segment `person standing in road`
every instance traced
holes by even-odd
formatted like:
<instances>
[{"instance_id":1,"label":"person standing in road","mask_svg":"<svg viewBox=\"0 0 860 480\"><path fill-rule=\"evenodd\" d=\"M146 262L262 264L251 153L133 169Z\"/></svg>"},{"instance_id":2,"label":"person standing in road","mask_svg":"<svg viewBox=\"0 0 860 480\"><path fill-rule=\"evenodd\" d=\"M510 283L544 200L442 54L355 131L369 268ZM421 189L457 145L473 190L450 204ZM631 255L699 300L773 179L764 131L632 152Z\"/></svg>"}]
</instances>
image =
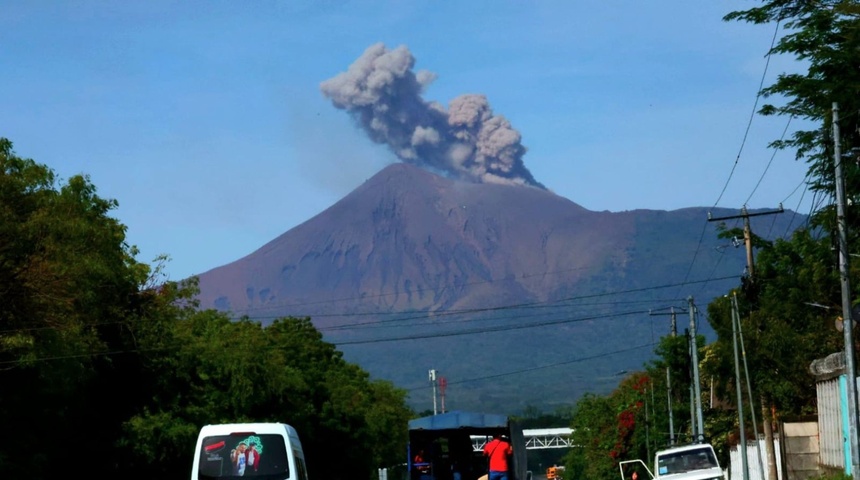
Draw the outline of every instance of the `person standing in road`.
<instances>
[{"instance_id":1,"label":"person standing in road","mask_svg":"<svg viewBox=\"0 0 860 480\"><path fill-rule=\"evenodd\" d=\"M496 434L492 441L488 442L483 449L483 453L489 460L489 469L488 480L508 480L508 460L512 453L512 447L509 441L502 435Z\"/></svg>"}]
</instances>

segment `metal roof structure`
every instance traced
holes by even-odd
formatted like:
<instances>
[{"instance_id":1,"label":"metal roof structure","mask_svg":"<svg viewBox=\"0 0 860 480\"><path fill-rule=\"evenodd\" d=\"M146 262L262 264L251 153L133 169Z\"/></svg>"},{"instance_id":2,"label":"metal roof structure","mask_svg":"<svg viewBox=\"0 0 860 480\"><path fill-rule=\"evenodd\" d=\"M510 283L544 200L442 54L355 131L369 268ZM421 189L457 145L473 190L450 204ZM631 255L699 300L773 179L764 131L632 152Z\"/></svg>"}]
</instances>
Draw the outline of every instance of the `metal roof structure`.
<instances>
[{"instance_id":1,"label":"metal roof structure","mask_svg":"<svg viewBox=\"0 0 860 480\"><path fill-rule=\"evenodd\" d=\"M437 430L470 429L505 428L509 425L509 416L493 414L456 411L444 413L415 419L409 421L408 426L409 430Z\"/></svg>"}]
</instances>

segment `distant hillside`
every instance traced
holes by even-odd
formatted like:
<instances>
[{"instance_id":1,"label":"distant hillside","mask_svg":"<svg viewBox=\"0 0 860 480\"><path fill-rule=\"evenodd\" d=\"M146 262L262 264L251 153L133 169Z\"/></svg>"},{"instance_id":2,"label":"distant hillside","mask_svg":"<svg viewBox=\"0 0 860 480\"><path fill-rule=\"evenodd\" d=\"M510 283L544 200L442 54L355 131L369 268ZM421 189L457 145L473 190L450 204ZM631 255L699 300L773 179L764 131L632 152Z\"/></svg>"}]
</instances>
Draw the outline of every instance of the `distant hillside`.
<instances>
[{"instance_id":1,"label":"distant hillside","mask_svg":"<svg viewBox=\"0 0 860 480\"><path fill-rule=\"evenodd\" d=\"M421 408L433 406L427 375L432 367L448 380L446 399L451 408L501 411L528 405L549 408L557 404L571 404L585 391L604 391L617 383L618 371L638 369L651 355L650 343L668 332L668 307L686 308L686 298L691 295L703 313L710 299L737 285L745 267L745 253L717 237L716 222L707 222L707 208L660 211L594 212L545 190L533 187L469 183L451 180L410 165L390 165L322 213L292 229L243 258L200 275L201 305L230 311L266 322L281 316L310 316L329 342L337 343L348 359L357 362L374 375L410 389L414 403ZM754 232L767 238L784 235L806 219L789 212L780 215L752 217ZM679 332L689 325L688 313L678 315ZM715 217L733 215L739 212L720 209L710 211ZM702 314L698 316L705 334L712 333Z\"/></svg>"}]
</instances>

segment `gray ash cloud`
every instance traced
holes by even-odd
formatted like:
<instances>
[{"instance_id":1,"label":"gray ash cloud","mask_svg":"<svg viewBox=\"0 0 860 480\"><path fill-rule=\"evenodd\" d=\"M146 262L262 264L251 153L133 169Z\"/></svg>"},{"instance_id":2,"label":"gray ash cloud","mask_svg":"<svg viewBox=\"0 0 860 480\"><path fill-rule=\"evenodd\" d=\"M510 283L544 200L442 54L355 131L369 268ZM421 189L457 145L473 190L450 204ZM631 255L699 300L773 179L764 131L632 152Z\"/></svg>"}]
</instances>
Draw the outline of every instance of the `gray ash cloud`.
<instances>
[{"instance_id":1,"label":"gray ash cloud","mask_svg":"<svg viewBox=\"0 0 860 480\"><path fill-rule=\"evenodd\" d=\"M447 109L438 103L425 101L421 96L425 89L436 77L434 73L423 71L413 72L415 59L406 46L388 50L381 42L369 47L347 70L321 83L321 91L338 108L348 111L374 142L387 145L397 157L403 161L458 178L480 183L514 184L546 188L534 179L522 160L527 149L521 144L521 135L504 116L494 114L486 97L478 94L467 94L459 96L450 101Z\"/></svg>"}]
</instances>

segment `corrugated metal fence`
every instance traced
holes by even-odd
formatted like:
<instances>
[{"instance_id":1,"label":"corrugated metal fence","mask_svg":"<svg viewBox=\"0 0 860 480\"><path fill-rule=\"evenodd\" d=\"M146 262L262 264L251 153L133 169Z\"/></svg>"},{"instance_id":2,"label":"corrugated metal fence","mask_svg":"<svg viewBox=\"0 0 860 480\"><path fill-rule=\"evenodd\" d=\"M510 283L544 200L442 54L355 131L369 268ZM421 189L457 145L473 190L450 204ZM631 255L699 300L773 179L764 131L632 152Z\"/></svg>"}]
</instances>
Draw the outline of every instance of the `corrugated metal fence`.
<instances>
[{"instance_id":1,"label":"corrugated metal fence","mask_svg":"<svg viewBox=\"0 0 860 480\"><path fill-rule=\"evenodd\" d=\"M764 441L761 439L758 441L748 441L746 446L747 458L748 475L749 480L766 480L768 467L767 462L767 458ZM728 478L732 480L740 480L744 478L743 473L743 464L741 451L738 445L730 449L730 463L728 471ZM774 439L774 448L777 459L781 457L781 451L778 439ZM778 480L784 480L781 466L779 461L777 461L777 476ZM764 472L764 476L762 476L762 468Z\"/></svg>"},{"instance_id":2,"label":"corrugated metal fence","mask_svg":"<svg viewBox=\"0 0 860 480\"><path fill-rule=\"evenodd\" d=\"M842 402L842 392L846 377L841 376L817 382L818 423L820 452L819 453L819 461L822 465L834 468L841 468L845 465Z\"/></svg>"}]
</instances>

